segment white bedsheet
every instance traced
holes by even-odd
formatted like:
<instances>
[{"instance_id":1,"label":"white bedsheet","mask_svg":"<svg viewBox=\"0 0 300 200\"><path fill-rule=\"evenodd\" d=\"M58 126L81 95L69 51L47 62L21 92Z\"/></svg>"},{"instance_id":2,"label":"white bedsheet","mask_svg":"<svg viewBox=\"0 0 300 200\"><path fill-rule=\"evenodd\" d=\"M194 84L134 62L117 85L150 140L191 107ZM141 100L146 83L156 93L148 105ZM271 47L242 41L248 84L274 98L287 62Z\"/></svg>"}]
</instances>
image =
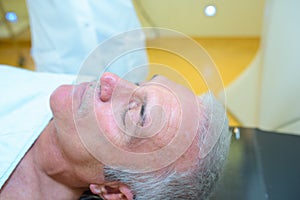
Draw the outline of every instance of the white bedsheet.
<instances>
[{"instance_id":1,"label":"white bedsheet","mask_svg":"<svg viewBox=\"0 0 300 200\"><path fill-rule=\"evenodd\" d=\"M49 98L51 94L59 85L73 82L75 76L46 73L41 73L24 70L13 67L2 65L0 65L0 90L1 94L0 99L0 189L3 185L27 151L32 145L52 117L52 115L49 104Z\"/></svg>"}]
</instances>

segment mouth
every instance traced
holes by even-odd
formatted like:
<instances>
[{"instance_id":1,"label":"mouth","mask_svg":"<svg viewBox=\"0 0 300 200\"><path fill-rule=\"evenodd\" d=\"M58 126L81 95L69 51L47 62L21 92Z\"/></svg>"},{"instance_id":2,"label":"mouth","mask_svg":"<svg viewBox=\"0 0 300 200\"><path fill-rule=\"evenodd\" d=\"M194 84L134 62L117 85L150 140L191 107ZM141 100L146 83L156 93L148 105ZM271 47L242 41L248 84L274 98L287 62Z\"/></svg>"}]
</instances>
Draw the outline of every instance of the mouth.
<instances>
[{"instance_id":1,"label":"mouth","mask_svg":"<svg viewBox=\"0 0 300 200\"><path fill-rule=\"evenodd\" d=\"M93 100L91 99L97 98L101 99L97 96L100 96L100 85L95 82L85 82L75 86L74 90L75 90L73 94L73 98L75 98L75 101L72 102L78 102L77 105L75 103L75 108L79 109L80 110L86 108L87 104Z\"/></svg>"},{"instance_id":2,"label":"mouth","mask_svg":"<svg viewBox=\"0 0 300 200\"><path fill-rule=\"evenodd\" d=\"M74 86L73 99L73 103L75 106L76 110L79 109L82 105L84 100L84 96L85 96L87 91L89 87L89 84L91 83L84 82L86 83L82 83L78 85Z\"/></svg>"}]
</instances>

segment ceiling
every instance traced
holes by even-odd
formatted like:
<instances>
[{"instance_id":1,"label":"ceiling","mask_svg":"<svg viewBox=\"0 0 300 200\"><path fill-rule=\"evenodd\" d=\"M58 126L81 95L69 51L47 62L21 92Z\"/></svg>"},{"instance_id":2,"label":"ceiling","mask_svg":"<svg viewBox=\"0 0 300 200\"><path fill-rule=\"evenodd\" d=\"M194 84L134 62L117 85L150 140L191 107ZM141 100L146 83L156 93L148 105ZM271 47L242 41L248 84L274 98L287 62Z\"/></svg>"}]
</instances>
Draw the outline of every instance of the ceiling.
<instances>
[{"instance_id":1,"label":"ceiling","mask_svg":"<svg viewBox=\"0 0 300 200\"><path fill-rule=\"evenodd\" d=\"M173 29L184 33L191 36L204 37L260 37L262 28L264 11L265 0L187 0L163 0L165 1L157 0L133 0L136 6L138 15L140 16L141 21L144 26L155 26ZM208 5L214 5L218 11L214 17L209 17L204 14L204 8Z\"/></svg>"},{"instance_id":2,"label":"ceiling","mask_svg":"<svg viewBox=\"0 0 300 200\"><path fill-rule=\"evenodd\" d=\"M261 31L265 0L191 0L187 1L181 0L142 0L133 0L135 6L139 17L143 26L155 26L173 29L192 36L207 37L260 37ZM0 20L0 38L23 38L30 40L29 26L29 22L26 4L26 0L0 0L1 13ZM205 6L210 4L215 5L217 9L217 14L213 17L209 17L205 16L203 11ZM14 11L18 17L18 21L13 23L7 23L4 18L5 12L9 11Z\"/></svg>"},{"instance_id":3,"label":"ceiling","mask_svg":"<svg viewBox=\"0 0 300 200\"><path fill-rule=\"evenodd\" d=\"M0 38L24 37L23 33L28 32L29 26L29 22L27 9L25 0L0 0L0 14L1 12L0 21ZM7 23L4 16L6 12L9 12L12 11L16 13L18 17L18 21L16 22L11 23ZM26 34L26 37L28 37L28 34Z\"/></svg>"}]
</instances>

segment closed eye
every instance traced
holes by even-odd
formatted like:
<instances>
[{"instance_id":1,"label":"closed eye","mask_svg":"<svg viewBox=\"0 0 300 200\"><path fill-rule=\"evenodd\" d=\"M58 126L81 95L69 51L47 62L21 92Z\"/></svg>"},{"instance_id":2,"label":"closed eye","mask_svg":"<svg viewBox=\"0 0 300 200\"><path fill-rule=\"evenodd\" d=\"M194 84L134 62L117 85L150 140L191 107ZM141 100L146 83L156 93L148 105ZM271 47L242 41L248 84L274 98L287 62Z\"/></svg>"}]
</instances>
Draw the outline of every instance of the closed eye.
<instances>
[{"instance_id":1,"label":"closed eye","mask_svg":"<svg viewBox=\"0 0 300 200\"><path fill-rule=\"evenodd\" d=\"M123 124L126 129L126 117L129 111L137 112L138 115L139 114L139 118L137 123L136 121L136 125L143 126L145 122L146 116L146 101L141 102L143 103L132 102L133 106L132 105L128 105L128 107L123 111L125 112L122 112L121 116L123 123ZM140 109L138 110L137 105L139 105ZM139 111L139 113L138 112Z\"/></svg>"},{"instance_id":2,"label":"closed eye","mask_svg":"<svg viewBox=\"0 0 300 200\"><path fill-rule=\"evenodd\" d=\"M140 114L140 124L139 122L140 126L143 126L145 122L145 106L146 108L145 103L143 103L141 107Z\"/></svg>"}]
</instances>

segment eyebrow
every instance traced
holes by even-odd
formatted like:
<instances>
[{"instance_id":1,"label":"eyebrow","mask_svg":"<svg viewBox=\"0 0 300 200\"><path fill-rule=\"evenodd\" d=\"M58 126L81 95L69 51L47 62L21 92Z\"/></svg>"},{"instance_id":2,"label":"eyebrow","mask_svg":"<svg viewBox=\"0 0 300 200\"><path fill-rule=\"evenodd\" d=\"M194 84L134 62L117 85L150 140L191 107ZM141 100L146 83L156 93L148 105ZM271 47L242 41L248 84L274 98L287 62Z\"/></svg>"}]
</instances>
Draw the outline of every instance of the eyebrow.
<instances>
[{"instance_id":1,"label":"eyebrow","mask_svg":"<svg viewBox=\"0 0 300 200\"><path fill-rule=\"evenodd\" d=\"M160 75L156 74L152 76L149 81L153 80L153 79L158 76ZM140 82L136 82L134 83L136 86L140 86ZM144 83L146 82L141 82Z\"/></svg>"},{"instance_id":2,"label":"eyebrow","mask_svg":"<svg viewBox=\"0 0 300 200\"><path fill-rule=\"evenodd\" d=\"M150 80L154 79L156 77L160 75L158 74L156 74L152 76Z\"/></svg>"}]
</instances>

